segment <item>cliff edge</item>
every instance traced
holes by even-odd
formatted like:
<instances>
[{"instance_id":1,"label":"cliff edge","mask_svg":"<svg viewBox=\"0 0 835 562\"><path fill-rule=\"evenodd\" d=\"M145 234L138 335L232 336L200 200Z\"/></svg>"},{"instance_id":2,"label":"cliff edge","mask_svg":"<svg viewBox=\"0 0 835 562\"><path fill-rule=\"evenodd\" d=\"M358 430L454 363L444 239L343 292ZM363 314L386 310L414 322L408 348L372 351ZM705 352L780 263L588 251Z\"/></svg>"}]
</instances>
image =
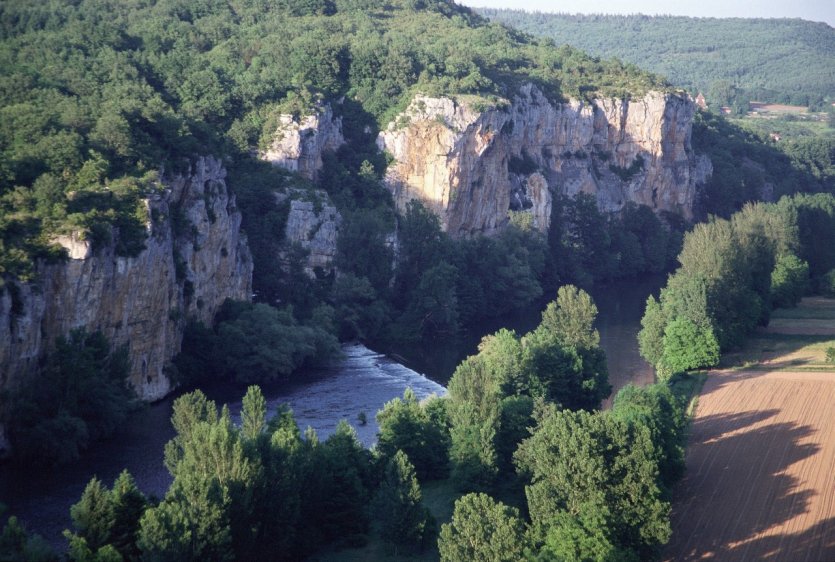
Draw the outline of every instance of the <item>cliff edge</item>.
<instances>
[{"instance_id":1,"label":"cliff edge","mask_svg":"<svg viewBox=\"0 0 835 562\"><path fill-rule=\"evenodd\" d=\"M509 210L532 212L536 227L545 232L549 225L552 197L556 193L572 196L582 192L594 195L601 210L615 212L630 201L691 218L696 192L711 172L709 159L695 155L690 144L695 103L685 94L650 92L638 100L602 99L586 102L553 103L533 84L523 85L512 99L493 102L471 96L457 98L416 96L406 110L379 135L377 145L394 156L385 180L401 213L409 201L417 198L438 214L446 231L455 237L492 232L507 224Z\"/></svg>"},{"instance_id":2,"label":"cliff edge","mask_svg":"<svg viewBox=\"0 0 835 562\"><path fill-rule=\"evenodd\" d=\"M88 243L76 236L66 236L55 240L66 248L70 259L60 264L37 264L37 281L30 283L9 282L15 285L0 295L0 388L6 388L31 375L58 337L76 328L102 332L114 347L128 344L131 370L129 381L139 397L145 400L157 400L173 388L164 368L180 348L187 319L193 318L208 325L225 299L249 299L252 291L252 261L244 234L240 230L241 216L225 183L226 171L217 159L205 157L197 160L188 173L164 179L164 191L149 198L146 248L136 257L117 257L112 244L92 251Z\"/></svg>"}]
</instances>

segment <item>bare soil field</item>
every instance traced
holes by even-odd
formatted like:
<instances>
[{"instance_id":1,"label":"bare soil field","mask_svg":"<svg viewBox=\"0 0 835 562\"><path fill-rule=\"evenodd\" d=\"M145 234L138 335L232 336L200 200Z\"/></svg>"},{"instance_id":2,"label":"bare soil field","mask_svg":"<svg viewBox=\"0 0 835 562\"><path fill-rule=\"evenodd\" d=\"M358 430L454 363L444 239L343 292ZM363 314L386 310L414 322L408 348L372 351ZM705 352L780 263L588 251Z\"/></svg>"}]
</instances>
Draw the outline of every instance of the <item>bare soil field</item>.
<instances>
[{"instance_id":1,"label":"bare soil field","mask_svg":"<svg viewBox=\"0 0 835 562\"><path fill-rule=\"evenodd\" d=\"M749 105L751 111L771 112L778 113L805 113L808 111L808 107L782 104L776 104L751 101Z\"/></svg>"},{"instance_id":2,"label":"bare soil field","mask_svg":"<svg viewBox=\"0 0 835 562\"><path fill-rule=\"evenodd\" d=\"M687 451L687 474L673 495L673 537L665 552L665 560L677 562L691 560L798 562L835 562L835 371L821 360L820 350L833 341L819 336L808 338L770 333L755 338L754 349L742 354L745 366L711 371L699 397ZM815 304L806 302L787 318L801 325L803 317L814 317Z\"/></svg>"}]
</instances>

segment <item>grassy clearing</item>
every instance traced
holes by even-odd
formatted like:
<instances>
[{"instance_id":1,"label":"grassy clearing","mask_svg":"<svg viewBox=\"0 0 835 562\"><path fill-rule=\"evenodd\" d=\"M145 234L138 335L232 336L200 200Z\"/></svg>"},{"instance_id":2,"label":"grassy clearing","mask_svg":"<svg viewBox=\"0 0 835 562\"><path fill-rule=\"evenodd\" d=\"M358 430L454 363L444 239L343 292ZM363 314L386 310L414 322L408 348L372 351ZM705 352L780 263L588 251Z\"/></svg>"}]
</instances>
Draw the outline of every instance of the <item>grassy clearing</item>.
<instances>
[{"instance_id":1,"label":"grassy clearing","mask_svg":"<svg viewBox=\"0 0 835 562\"><path fill-rule=\"evenodd\" d=\"M750 337L742 349L724 355L720 367L766 370L773 371L835 371L835 366L827 362L826 353L828 348L835 347L835 299L815 297L804 299L797 308L776 310L767 329L759 332Z\"/></svg>"},{"instance_id":2,"label":"grassy clearing","mask_svg":"<svg viewBox=\"0 0 835 562\"><path fill-rule=\"evenodd\" d=\"M810 299L805 299L798 307L789 309L778 309L772 312L771 318L773 322L777 320L797 320L810 319L835 320L835 299L812 298Z\"/></svg>"},{"instance_id":3,"label":"grassy clearing","mask_svg":"<svg viewBox=\"0 0 835 562\"><path fill-rule=\"evenodd\" d=\"M830 347L835 347L835 338L827 336L810 336L786 334L763 334L750 338L743 349L735 352L726 354L723 358L720 366L728 368L763 369L771 371L830 371L835 370L835 366L826 362L826 350Z\"/></svg>"}]
</instances>

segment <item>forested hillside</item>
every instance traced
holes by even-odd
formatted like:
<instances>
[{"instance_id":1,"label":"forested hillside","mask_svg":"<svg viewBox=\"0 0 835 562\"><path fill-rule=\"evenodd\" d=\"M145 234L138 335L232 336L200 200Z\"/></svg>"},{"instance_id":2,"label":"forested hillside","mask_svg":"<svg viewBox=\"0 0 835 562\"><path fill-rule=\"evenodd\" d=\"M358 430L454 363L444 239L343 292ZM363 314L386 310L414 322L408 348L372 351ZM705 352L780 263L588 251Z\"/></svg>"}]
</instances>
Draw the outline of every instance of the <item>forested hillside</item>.
<instances>
[{"instance_id":1,"label":"forested hillside","mask_svg":"<svg viewBox=\"0 0 835 562\"><path fill-rule=\"evenodd\" d=\"M231 308L216 328L193 326L183 345L194 357L176 361L181 381L222 375L250 382L282 378L334 345L321 332L370 341L381 336L413 339L446 336L530 302L567 281L587 285L593 281L662 271L671 263L686 225L675 216L659 217L644 207L627 206L618 216L601 213L592 197L565 198L555 192L548 237L536 232L524 215L513 216L506 231L495 237L454 240L441 230L437 217L416 203L396 218L389 191L381 183L388 162L374 142L380 129L418 93L437 96L469 95L473 106L495 104L526 82L534 82L551 101L638 96L650 90L671 90L661 78L620 62L596 58L548 39L536 39L491 22L462 7L444 1L294 0L115 2L53 0L47 3L7 2L0 5L0 235L0 274L20 312L15 283L34 282L38 257L56 262L67 258L54 241L57 234L77 233L92 243L93 249L112 242L116 256L135 256L143 250L149 216L144 199L160 195L166 177L188 169L196 156L210 154L225 159L230 189L236 194L254 258L253 289L264 303L282 305L285 310ZM341 274L307 277L301 251L276 260L289 209L275 203L276 190L310 189L311 183L253 157L270 143L281 115L309 113L322 102L333 102L347 142L336 153L326 155L317 183L343 215L334 262ZM725 122L708 117L697 120L693 135L695 150L711 154L716 172L699 199L697 213L729 215L751 199L832 188L832 146L812 147L789 157ZM399 240L397 264L388 239L398 221ZM271 340L287 343L276 356ZM301 334L309 327L309 336L288 339L281 334ZM186 228L175 213L174 230Z\"/></svg>"},{"instance_id":2,"label":"forested hillside","mask_svg":"<svg viewBox=\"0 0 835 562\"><path fill-rule=\"evenodd\" d=\"M397 210L383 180L390 158L375 145L378 133L419 93L448 101L464 94L474 114L491 105L500 111L524 82L538 87L542 109L561 103L597 117L596 98L636 99L652 89L670 94L674 88L657 75L503 27L449 1L433 0L13 0L0 4L0 285L8 326L27 323L22 292L36 301L40 260L58 263L69 258L54 240L70 233L93 245L81 262L106 261L111 265L142 255L156 221L170 220L172 233L199 250L198 227L173 204L166 218L147 203L171 191L171 177L189 174L201 156L211 156L219 174L200 183L200 225L221 222L210 205L211 187L230 187L222 209L237 215L252 253L254 303L228 301L205 326L179 308L164 308L164 320L181 329L182 351L164 375L182 386L222 378L244 384L273 383L339 351L337 339L371 341L446 338L550 294L540 325L524 335L504 330L483 339L478 353L462 362L449 383L449 396L419 403L408 392L379 411L378 449L364 450L346 421L322 443L312 430L302 435L289 410L270 412L259 388L248 388L239 422L197 390L174 402L172 423L177 433L164 450L173 482L163 498L146 498L126 472L109 487L94 478L71 511L73 532L66 531L70 560L294 560L378 541L398 553L425 553L446 560L653 560L668 539L671 487L682 474L689 378L621 391L607 412L600 407L611 388L595 322L597 307L578 285L670 269L688 226L682 217L620 200L617 213L604 213L589 192L566 198L562 185L547 186L550 223L540 231L528 213L501 208L503 223L494 235L456 238L443 230L438 216L416 200ZM0 388L0 419L26 467L72 461L95 439L113 433L131 408L122 351L101 335L77 330L31 361L34 367L17 387ZM671 94L682 108L680 152L710 154L715 173L698 200L697 216L732 213L751 200L802 191L833 191L833 145L805 145L788 155L707 112L697 117L691 134L694 105L680 92ZM663 340L668 331L682 341L716 328L712 349L735 342L766 311L776 265L797 265L765 251L747 260L721 262L739 274L688 297L763 297L742 316L691 317L678 313L679 300L663 296L651 345L669 374L686 368ZM277 168L257 156L274 142L278 123L329 107L346 141L322 156L315 178ZM300 194L313 213L331 203L341 217L331 270L305 270L305 248L285 243L289 191ZM796 210L797 245L817 279L833 264L813 261L817 243L833 245L812 226L831 223L831 194ZM0 559L55 560L13 517L0 534ZM628 180L645 165L641 155L627 169L599 154L578 150L540 156L609 163L593 172ZM538 168L532 156L505 152L499 169L531 177ZM421 484L445 491L449 512L438 517L421 504ZM176 289L202 306L193 283L181 278ZM163 267L182 278L183 261L173 254ZM218 245L214 253L226 258L230 248Z\"/></svg>"},{"instance_id":3,"label":"forested hillside","mask_svg":"<svg viewBox=\"0 0 835 562\"><path fill-rule=\"evenodd\" d=\"M29 279L33 256L57 256L49 243L50 235L80 229L101 243L110 225L119 227L119 254L133 255L142 249L144 213L139 199L158 188L158 172L182 169L185 161L200 152L244 158L273 134L278 114L302 112L320 98L337 99L347 95L346 128L376 127L394 115L418 89L424 93L501 95L521 81L536 81L553 98L634 93L664 86L653 76L615 62L600 62L575 49L523 37L449 2L326 0L268 2L258 1L67 2L57 0L41 3L13 1L0 5L0 116L0 271ZM381 174L383 163L367 141L353 156L354 173L367 156ZM375 206L380 198L351 194L352 205Z\"/></svg>"},{"instance_id":4,"label":"forested hillside","mask_svg":"<svg viewBox=\"0 0 835 562\"><path fill-rule=\"evenodd\" d=\"M488 18L534 35L553 39L558 44L569 44L601 57L615 57L666 77L673 83L696 93L700 91L716 103L731 105L736 98L802 105L820 110L835 97L835 30L826 24L793 19L694 18L673 16L617 15L579 15L532 13L523 11L480 8L478 12Z\"/></svg>"},{"instance_id":5,"label":"forested hillside","mask_svg":"<svg viewBox=\"0 0 835 562\"><path fill-rule=\"evenodd\" d=\"M611 236L566 224L550 244L522 224L500 237L453 242L439 230L436 218L417 205L401 220L400 260L395 272L387 238L396 226L390 195L380 182L387 160L374 144L376 134L418 91L430 95L466 94L494 101L526 82L535 82L551 100L637 94L666 86L651 75L615 62L600 61L573 49L519 35L449 2L305 1L245 1L5 2L0 9L0 272L10 327L25 313L21 286L38 287L38 260L59 263L68 257L54 239L70 234L91 243L91 256L109 246L117 257L138 257L147 243L148 224L168 219L149 211L145 200L162 197L171 178L192 169L199 156L211 155L225 162L228 186L237 198L254 258L254 288L262 304L229 306L214 327L193 325L184 338L184 353L168 375L174 381L196 383L215 376L250 382L278 379L333 352L335 337L369 340L383 333L409 339L453 334L487 314L499 314L537 298L561 276L617 275L621 246L628 243L639 269L659 270L674 252L675 243L655 216L638 211L612 223ZM284 261L276 259L288 214L287 205L276 205L275 193L290 188L309 191L311 183L254 158L275 133L280 114L306 114L322 102L331 102L341 118L347 145L326 158L317 182L344 216L334 259L342 275L310 279L303 269L304 254L293 251ZM95 418L100 409L70 397L83 395L86 375L66 380L71 388L60 401L35 399L23 388L2 388L0 413L14 447L52 461L71 460L95 437L113 432L119 416ZM566 216L584 217L584 224L609 228L610 221L592 205L580 202L564 206ZM552 253L594 243L596 261L562 260L556 272ZM57 440L47 431L38 440L24 437L23 419L39 419L66 432ZM175 206L170 217L175 237L196 230ZM174 268L184 296L193 297L194 285L183 277L181 256L174 255ZM179 308L162 312L181 331L189 320ZM648 228L658 234L646 248L635 242L636 232ZM94 367L88 380L112 380L107 368ZM55 363L49 351L55 340L45 343L42 364Z\"/></svg>"}]
</instances>

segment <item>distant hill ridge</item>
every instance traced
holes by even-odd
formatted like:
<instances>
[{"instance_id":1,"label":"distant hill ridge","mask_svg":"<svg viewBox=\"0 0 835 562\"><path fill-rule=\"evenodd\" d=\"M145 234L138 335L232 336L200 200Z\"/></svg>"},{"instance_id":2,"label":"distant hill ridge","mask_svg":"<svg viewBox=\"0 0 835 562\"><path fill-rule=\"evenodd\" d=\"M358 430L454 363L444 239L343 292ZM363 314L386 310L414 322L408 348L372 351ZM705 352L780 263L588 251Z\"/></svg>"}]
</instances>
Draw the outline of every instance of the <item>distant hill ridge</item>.
<instances>
[{"instance_id":1,"label":"distant hill ridge","mask_svg":"<svg viewBox=\"0 0 835 562\"><path fill-rule=\"evenodd\" d=\"M666 77L673 83L691 90L704 92L708 99L725 104L740 98L810 106L818 110L835 100L835 29L826 24L797 19L697 18L676 16L616 15L573 15L476 8L481 15L534 35L552 38L558 44L568 44L600 57L615 57Z\"/></svg>"}]
</instances>

